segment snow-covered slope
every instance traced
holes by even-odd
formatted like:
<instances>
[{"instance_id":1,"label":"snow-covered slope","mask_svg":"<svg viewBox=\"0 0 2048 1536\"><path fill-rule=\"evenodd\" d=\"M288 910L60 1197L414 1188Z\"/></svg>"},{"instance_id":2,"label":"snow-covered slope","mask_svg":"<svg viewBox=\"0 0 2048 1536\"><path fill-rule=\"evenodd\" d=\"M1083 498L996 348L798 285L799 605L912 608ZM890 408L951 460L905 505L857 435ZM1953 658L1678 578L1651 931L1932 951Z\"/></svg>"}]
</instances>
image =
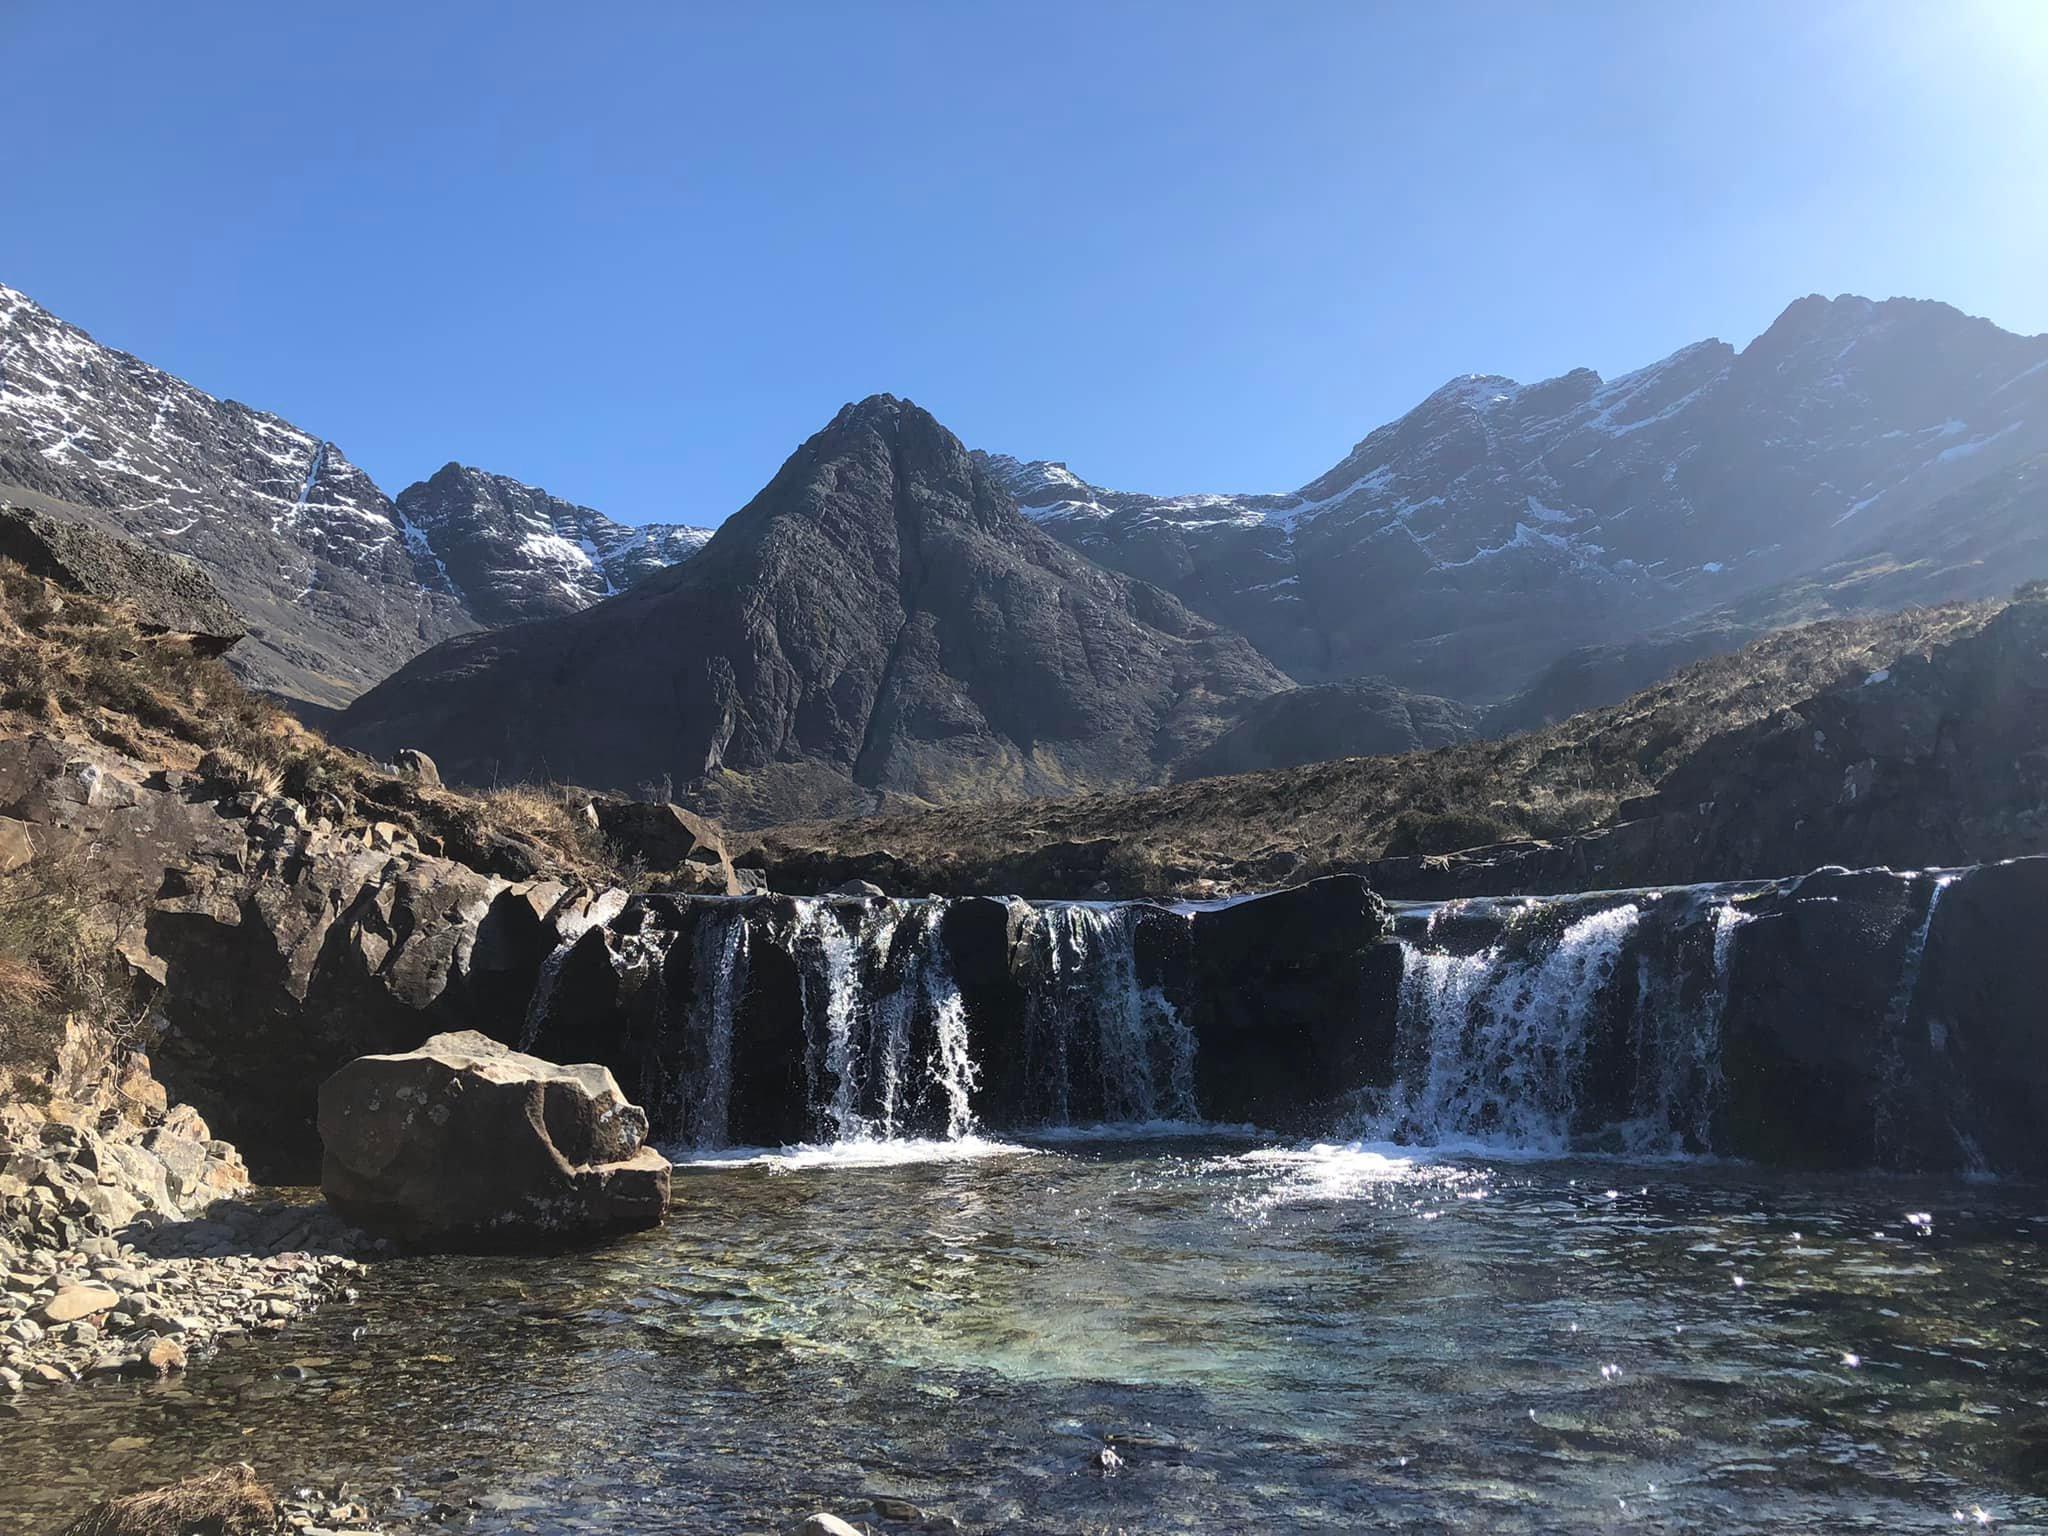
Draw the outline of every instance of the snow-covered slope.
<instances>
[{"instance_id":1,"label":"snow-covered slope","mask_svg":"<svg viewBox=\"0 0 2048 1536\"><path fill-rule=\"evenodd\" d=\"M105 347L9 288L0 288L0 495L76 507L109 530L196 560L250 620L251 633L236 654L253 681L321 703L342 703L429 643L475 627L460 597L408 537L389 500L337 447L275 416L211 396L131 356Z\"/></svg>"},{"instance_id":2,"label":"snow-covered slope","mask_svg":"<svg viewBox=\"0 0 2048 1536\"><path fill-rule=\"evenodd\" d=\"M1198 611L1244 632L1295 676L1308 681L1381 672L1406 685L1476 702L1502 697L1568 648L1626 638L1865 548L1948 495L2048 446L2048 337L2018 337L1938 303L1811 297L1798 301L1744 350L1710 339L1611 382L1586 369L1530 386L1495 376L1461 377L1362 441L1334 468L1292 495L1155 497L1101 490L1056 463L989 457L990 468L1047 530L1099 561L1164 585Z\"/></svg>"},{"instance_id":3,"label":"snow-covered slope","mask_svg":"<svg viewBox=\"0 0 2048 1536\"><path fill-rule=\"evenodd\" d=\"M576 611L630 586L644 576L694 554L712 536L709 529L666 524L632 527L504 476L450 462L429 479L400 492L395 503L463 593L480 623L494 625Z\"/></svg>"},{"instance_id":4,"label":"snow-covered slope","mask_svg":"<svg viewBox=\"0 0 2048 1536\"><path fill-rule=\"evenodd\" d=\"M218 399L127 354L103 346L16 291L0 286L0 498L44 506L198 562L251 622L250 637L233 653L237 665L258 685L319 704L340 705L434 642L486 625L587 604L695 551L709 534L663 524L638 530L489 476L507 510L468 520L451 510L428 527L394 503L333 444L274 415Z\"/></svg>"}]
</instances>

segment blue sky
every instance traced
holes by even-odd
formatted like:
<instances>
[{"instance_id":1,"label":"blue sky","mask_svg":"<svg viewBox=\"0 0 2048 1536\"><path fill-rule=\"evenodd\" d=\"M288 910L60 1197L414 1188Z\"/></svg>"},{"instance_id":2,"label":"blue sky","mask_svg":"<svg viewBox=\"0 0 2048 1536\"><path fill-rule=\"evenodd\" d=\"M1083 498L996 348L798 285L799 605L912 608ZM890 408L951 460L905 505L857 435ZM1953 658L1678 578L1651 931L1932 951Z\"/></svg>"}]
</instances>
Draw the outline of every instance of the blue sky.
<instances>
[{"instance_id":1,"label":"blue sky","mask_svg":"<svg viewBox=\"0 0 2048 1536\"><path fill-rule=\"evenodd\" d=\"M843 401L882 389L916 398L974 446L1062 459L1095 481L1148 491L1292 489L1455 373L1623 372L1710 333L1741 344L1807 291L1939 297L2022 332L2048 328L2048 3L1348 4L524 4L179 5L12 0L0 13L8 76L0 277L109 343L329 437L393 491L453 458L512 474L630 520L714 521L740 506Z\"/></svg>"}]
</instances>

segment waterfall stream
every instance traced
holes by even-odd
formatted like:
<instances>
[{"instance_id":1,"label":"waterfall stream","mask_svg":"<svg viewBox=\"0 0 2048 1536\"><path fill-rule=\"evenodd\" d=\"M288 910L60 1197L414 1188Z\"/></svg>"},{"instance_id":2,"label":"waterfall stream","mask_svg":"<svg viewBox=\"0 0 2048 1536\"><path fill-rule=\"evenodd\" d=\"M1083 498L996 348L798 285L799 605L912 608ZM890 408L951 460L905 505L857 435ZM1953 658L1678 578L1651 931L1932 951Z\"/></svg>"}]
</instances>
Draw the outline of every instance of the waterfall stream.
<instances>
[{"instance_id":1,"label":"waterfall stream","mask_svg":"<svg viewBox=\"0 0 2048 1536\"><path fill-rule=\"evenodd\" d=\"M1616 976L1623 947L1638 927L1642 908L1631 903L1577 919L1529 954L1513 955L1506 939L1477 954L1460 956L1406 946L1397 1030L1405 1070L1374 1130L1387 1139L1431 1143L1478 1139L1543 1150L1563 1150L1570 1142L1597 1001Z\"/></svg>"},{"instance_id":2,"label":"waterfall stream","mask_svg":"<svg viewBox=\"0 0 2048 1536\"><path fill-rule=\"evenodd\" d=\"M865 1146L1064 1131L1120 1134L1250 1120L1290 1135L1343 1129L1372 1142L1562 1154L1742 1155L1728 1139L1727 1043L1741 1024L1742 1106L1755 1104L1755 1073L1772 1071L1786 967L1806 967L1802 923L1846 934L1881 972L1863 1057L1875 1087L1858 1101L1880 1158L1892 1157L1891 1130L1923 1139L1930 1092L1948 1096L1933 1112L1960 1126L1967 1086L1917 1065L1944 1050L1945 1015L1924 990L1923 965L1953 873L1902 875L1888 888L1880 871L1849 919L1836 890L1767 882L1548 898L1486 898L1398 907L1389 923L1303 934L1305 959L1292 956L1289 927L1255 928L1252 949L1204 947L1231 929L1203 908L1148 904L834 897L670 900L559 944L543 965L521 1036L563 1048L591 1026L559 994L584 995L607 959L617 983L595 995L616 1019L612 1058L666 1141L702 1150L741 1145ZM1748 963L1750 938L1773 935Z\"/></svg>"},{"instance_id":3,"label":"waterfall stream","mask_svg":"<svg viewBox=\"0 0 2048 1536\"><path fill-rule=\"evenodd\" d=\"M1162 988L1140 982L1133 907L1057 904L1034 913L1042 987L1032 997L1026 1031L1027 1114L1041 1124L1056 1126L1091 1123L1136 1125L1198 1120L1194 1070L1195 1038Z\"/></svg>"}]
</instances>

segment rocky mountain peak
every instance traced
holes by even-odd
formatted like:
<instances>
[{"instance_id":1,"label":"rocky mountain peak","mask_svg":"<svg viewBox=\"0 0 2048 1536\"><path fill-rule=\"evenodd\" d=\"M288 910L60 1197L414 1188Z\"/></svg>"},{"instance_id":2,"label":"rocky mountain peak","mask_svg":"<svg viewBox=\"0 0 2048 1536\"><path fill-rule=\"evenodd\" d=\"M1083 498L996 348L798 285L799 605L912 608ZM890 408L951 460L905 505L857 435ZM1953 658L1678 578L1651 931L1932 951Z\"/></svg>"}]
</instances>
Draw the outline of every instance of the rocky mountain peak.
<instances>
[{"instance_id":1,"label":"rocky mountain peak","mask_svg":"<svg viewBox=\"0 0 2048 1536\"><path fill-rule=\"evenodd\" d=\"M1289 497L1149 496L1056 482L1041 466L989 460L1044 527L1101 563L1160 583L1204 615L1241 631L1304 683L1382 673L1404 686L1481 704L1526 685L1547 658L1636 635L1826 566L1927 514L1943 499L2048 448L2048 337L2019 337L1939 302L1812 295L1797 301L1741 351L1713 337L1611 380L1583 367L1531 385L1480 372L1451 380ZM1925 600L1958 594L1936 582Z\"/></svg>"},{"instance_id":2,"label":"rocky mountain peak","mask_svg":"<svg viewBox=\"0 0 2048 1536\"><path fill-rule=\"evenodd\" d=\"M623 590L652 572L687 558L711 538L711 530L675 524L623 525L601 513L503 475L451 462L427 480L410 486L397 497L398 512L421 534L439 569L454 581L480 623L496 625L576 611Z\"/></svg>"},{"instance_id":3,"label":"rocky mountain peak","mask_svg":"<svg viewBox=\"0 0 2048 1536\"><path fill-rule=\"evenodd\" d=\"M669 522L633 528L509 479L452 464L393 501L334 442L266 412L206 393L128 354L106 347L11 288L0 287L0 496L197 562L250 621L249 639L233 653L237 668L261 687L317 704L339 705L430 643L467 630L586 606L696 552L709 532Z\"/></svg>"},{"instance_id":4,"label":"rocky mountain peak","mask_svg":"<svg viewBox=\"0 0 2048 1536\"><path fill-rule=\"evenodd\" d=\"M420 745L457 780L550 775L624 789L667 780L728 818L756 819L909 800L940 803L985 794L1030 795L1162 779L1234 720L1245 704L1287 684L1244 640L1216 629L1155 588L1094 568L1023 517L988 468L925 410L895 397L875 396L841 409L692 560L599 607L430 652L358 702L340 724L341 737L374 751Z\"/></svg>"}]
</instances>

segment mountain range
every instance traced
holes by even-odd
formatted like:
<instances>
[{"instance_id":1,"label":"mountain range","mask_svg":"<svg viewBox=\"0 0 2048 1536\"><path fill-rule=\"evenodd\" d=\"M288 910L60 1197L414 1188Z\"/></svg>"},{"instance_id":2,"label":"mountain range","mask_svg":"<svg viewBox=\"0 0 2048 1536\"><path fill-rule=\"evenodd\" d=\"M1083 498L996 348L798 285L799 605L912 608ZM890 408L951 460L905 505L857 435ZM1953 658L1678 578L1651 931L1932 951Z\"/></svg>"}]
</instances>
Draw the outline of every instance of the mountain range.
<instances>
[{"instance_id":1,"label":"mountain range","mask_svg":"<svg viewBox=\"0 0 2048 1536\"><path fill-rule=\"evenodd\" d=\"M251 621L237 664L261 688L346 715L342 735L373 750L422 746L458 777L573 776L607 788L670 785L746 819L978 797L1059 794L1427 747L1528 726L1621 698L1687 662L1801 619L1999 593L2048 570L2048 336L2021 337L1936 302L1805 297L1744 348L1708 339L1613 381L1583 369L1528 386L1487 374L1455 379L1294 492L1165 496L1104 490L1057 462L967 450L923 410L883 395L847 408L717 533L674 523L633 527L515 479L455 463L388 497L333 444L278 417L207 395L0 288L0 495L189 556L208 571Z\"/></svg>"},{"instance_id":2,"label":"mountain range","mask_svg":"<svg viewBox=\"0 0 2048 1536\"><path fill-rule=\"evenodd\" d=\"M1533 684L1551 659L1580 646L1622 642L1835 562L1885 549L1946 496L2048 450L2048 336L2019 337L1938 302L1801 298L1744 349L1708 339L1612 382L1585 368L1533 385L1482 375L1453 380L1400 419L1371 433L1329 471L1289 495L1159 497L1101 490L1055 462L992 457L989 464L1029 515L1097 562L1161 585L1199 612L1240 631L1299 682L1371 675L1476 704L1494 704Z\"/></svg>"},{"instance_id":3,"label":"mountain range","mask_svg":"<svg viewBox=\"0 0 2048 1536\"><path fill-rule=\"evenodd\" d=\"M212 396L126 353L107 348L10 288L0 287L0 498L75 517L199 563L251 622L236 662L253 683L290 698L337 707L439 640L483 627L585 606L700 547L709 531L659 523L634 529L506 478L451 466L391 499L333 443L271 414Z\"/></svg>"}]
</instances>

